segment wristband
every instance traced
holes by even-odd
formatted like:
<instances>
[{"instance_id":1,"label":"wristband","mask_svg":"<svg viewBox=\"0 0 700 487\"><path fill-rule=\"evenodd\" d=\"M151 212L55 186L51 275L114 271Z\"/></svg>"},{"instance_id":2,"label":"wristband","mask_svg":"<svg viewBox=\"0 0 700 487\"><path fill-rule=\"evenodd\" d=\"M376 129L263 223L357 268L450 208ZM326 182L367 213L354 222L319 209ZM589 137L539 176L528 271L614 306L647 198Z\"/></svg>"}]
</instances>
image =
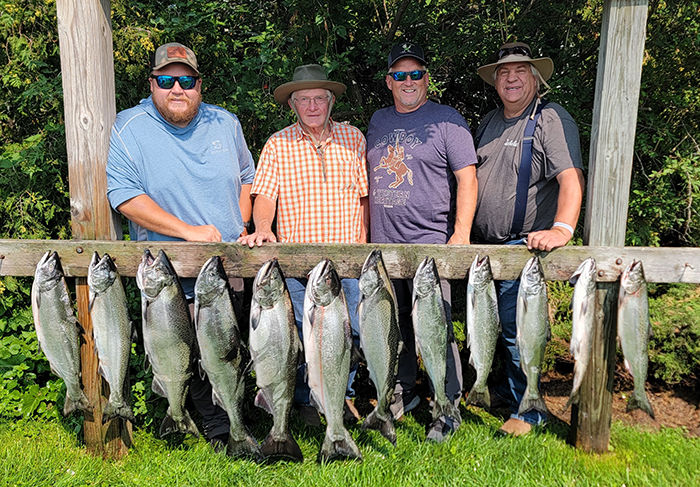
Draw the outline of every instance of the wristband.
<instances>
[{"instance_id":1,"label":"wristband","mask_svg":"<svg viewBox=\"0 0 700 487\"><path fill-rule=\"evenodd\" d=\"M570 225L566 223L562 222L555 222L552 226L552 228L559 227L561 227L566 229L571 233L572 237L574 233L574 228Z\"/></svg>"}]
</instances>

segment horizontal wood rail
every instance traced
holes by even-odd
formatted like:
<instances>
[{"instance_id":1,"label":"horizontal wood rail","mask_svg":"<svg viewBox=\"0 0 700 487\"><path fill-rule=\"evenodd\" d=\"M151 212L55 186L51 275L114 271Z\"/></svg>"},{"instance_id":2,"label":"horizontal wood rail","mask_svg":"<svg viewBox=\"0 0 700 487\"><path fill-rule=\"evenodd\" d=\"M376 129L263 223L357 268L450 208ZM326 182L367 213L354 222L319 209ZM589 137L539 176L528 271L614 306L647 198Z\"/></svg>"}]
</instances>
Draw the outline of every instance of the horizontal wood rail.
<instances>
[{"instance_id":1,"label":"horizontal wood rail","mask_svg":"<svg viewBox=\"0 0 700 487\"><path fill-rule=\"evenodd\" d=\"M489 255L495 279L513 279L518 277L528 258L535 254L523 246L484 245L376 244L268 244L251 249L236 243L144 242L84 240L0 240L0 276L33 276L36 264L48 249L58 252L66 275L72 277L85 277L93 252L108 253L113 257L123 276L134 276L144 248L150 248L154 255L161 248L167 253L180 277L196 277L203 263L213 255L222 255L228 276L253 277L266 260L276 257L287 277L304 277L323 257L333 260L341 277L358 277L365 259L372 249L381 249L390 276L394 278L412 278L419 263L426 256L435 257L441 277L449 279L465 278L474 255ZM593 257L597 260L599 282L615 282L629 263L634 259L643 261L647 281L663 283L700 283L700 248L604 247L568 246L548 253L539 252L547 280L567 280L584 258Z\"/></svg>"}]
</instances>

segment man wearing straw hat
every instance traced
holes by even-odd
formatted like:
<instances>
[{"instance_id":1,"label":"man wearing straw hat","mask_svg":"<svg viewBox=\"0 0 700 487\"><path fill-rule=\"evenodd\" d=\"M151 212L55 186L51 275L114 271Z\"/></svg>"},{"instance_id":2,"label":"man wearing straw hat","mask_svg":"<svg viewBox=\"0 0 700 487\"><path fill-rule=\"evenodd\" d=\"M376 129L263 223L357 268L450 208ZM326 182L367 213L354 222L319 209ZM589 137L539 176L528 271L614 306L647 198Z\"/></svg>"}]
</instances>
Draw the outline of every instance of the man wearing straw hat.
<instances>
[{"instance_id":1,"label":"man wearing straw hat","mask_svg":"<svg viewBox=\"0 0 700 487\"><path fill-rule=\"evenodd\" d=\"M549 88L547 81L554 71L551 58L534 58L528 45L520 42L502 45L492 62L477 69L484 82L496 88L503 105L485 116L477 130L476 139L478 161L477 176L479 183L477 206L473 227L473 242L491 244L526 244L530 250L548 251L566 245L572 237L579 217L584 185L578 129L574 120L561 105L544 100L540 92L541 85ZM506 351L506 379L493 390L497 397L509 403L512 414L501 428L501 432L516 435L528 434L532 425L546 422L546 415L533 409L519 416L518 408L526 388L526 378L520 367L520 356L515 343L516 332L515 317L519 280L497 282L500 318L502 326L501 339Z\"/></svg>"},{"instance_id":2,"label":"man wearing straw hat","mask_svg":"<svg viewBox=\"0 0 700 487\"><path fill-rule=\"evenodd\" d=\"M321 65L311 64L296 67L292 81L279 86L274 93L275 100L282 104L288 104L297 116L297 122L272 135L263 147L251 193L255 197L253 211L255 233L241 237L238 241L251 247L269 242L320 243L362 243L367 241L368 212L367 207L368 184L366 166L366 142L361 132L353 126L333 121L330 116L336 98L347 90L344 84L328 80L324 69ZM320 425L318 415L309 404L309 390L304 377L304 370L300 367L295 398L302 418L309 424ZM359 336L356 308L359 297L358 279L343 279L342 283L346 298L355 337ZM287 283L293 303L297 324L300 331L306 279L287 278ZM356 420L358 415L349 397L346 401L346 420ZM277 233L272 232L272 224L276 215ZM349 385L348 396L354 394Z\"/></svg>"}]
</instances>

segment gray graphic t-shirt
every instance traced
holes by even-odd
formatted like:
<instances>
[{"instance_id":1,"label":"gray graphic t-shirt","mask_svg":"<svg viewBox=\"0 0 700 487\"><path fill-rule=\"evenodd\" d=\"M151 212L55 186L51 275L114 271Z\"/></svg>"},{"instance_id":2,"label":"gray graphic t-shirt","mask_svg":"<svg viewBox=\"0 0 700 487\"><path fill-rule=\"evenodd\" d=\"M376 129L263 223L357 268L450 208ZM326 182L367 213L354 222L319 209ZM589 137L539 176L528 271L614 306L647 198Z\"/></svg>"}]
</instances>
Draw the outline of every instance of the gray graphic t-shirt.
<instances>
[{"instance_id":1,"label":"gray graphic t-shirt","mask_svg":"<svg viewBox=\"0 0 700 487\"><path fill-rule=\"evenodd\" d=\"M371 241L375 243L430 243L445 244L453 232L456 195L456 184L454 172L476 163L476 154L468 125L461 115L453 108L428 101L416 111L408 113L398 113L394 106L376 111L370 122L367 134L367 159L369 167Z\"/></svg>"},{"instance_id":2,"label":"gray graphic t-shirt","mask_svg":"<svg viewBox=\"0 0 700 487\"><path fill-rule=\"evenodd\" d=\"M517 118L505 119L502 107L488 113L478 128L476 138L479 144L477 169L478 191L477 209L473 225L473 243L502 243L509 240L515 207L516 187L522 152L522 142L527 119L534 107L534 102ZM575 122L565 109L558 104L550 102L543 108L533 136L532 165L525 219L522 234L551 228L556 214L559 186L556 177L562 171L571 167L583 169L578 130Z\"/></svg>"}]
</instances>

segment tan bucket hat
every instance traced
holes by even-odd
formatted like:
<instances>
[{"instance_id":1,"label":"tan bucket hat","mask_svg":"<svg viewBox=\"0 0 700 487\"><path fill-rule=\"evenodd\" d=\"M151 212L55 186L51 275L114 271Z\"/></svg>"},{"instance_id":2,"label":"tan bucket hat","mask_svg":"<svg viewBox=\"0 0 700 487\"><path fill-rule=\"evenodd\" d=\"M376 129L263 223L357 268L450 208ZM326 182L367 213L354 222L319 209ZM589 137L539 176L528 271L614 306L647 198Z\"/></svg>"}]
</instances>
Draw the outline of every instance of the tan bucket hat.
<instances>
[{"instance_id":1,"label":"tan bucket hat","mask_svg":"<svg viewBox=\"0 0 700 487\"><path fill-rule=\"evenodd\" d=\"M274 92L274 97L277 102L285 104L294 91L319 88L331 90L334 94L337 97L344 93L347 88L345 84L328 80L327 76L323 67L317 64L301 65L295 69L293 76L293 80L278 87Z\"/></svg>"},{"instance_id":2,"label":"tan bucket hat","mask_svg":"<svg viewBox=\"0 0 700 487\"><path fill-rule=\"evenodd\" d=\"M199 74L197 59L193 51L187 47L179 43L168 43L158 47L155 53L152 66L152 71L161 69L170 64L179 63L189 66Z\"/></svg>"},{"instance_id":3,"label":"tan bucket hat","mask_svg":"<svg viewBox=\"0 0 700 487\"><path fill-rule=\"evenodd\" d=\"M521 42L514 42L502 45L496 55L496 62L479 67L477 71L481 78L490 85L494 87L494 81L493 74L499 65L516 62L528 62L535 66L545 82L551 77L554 69L553 61L548 57L532 59L531 54L530 46Z\"/></svg>"}]
</instances>

